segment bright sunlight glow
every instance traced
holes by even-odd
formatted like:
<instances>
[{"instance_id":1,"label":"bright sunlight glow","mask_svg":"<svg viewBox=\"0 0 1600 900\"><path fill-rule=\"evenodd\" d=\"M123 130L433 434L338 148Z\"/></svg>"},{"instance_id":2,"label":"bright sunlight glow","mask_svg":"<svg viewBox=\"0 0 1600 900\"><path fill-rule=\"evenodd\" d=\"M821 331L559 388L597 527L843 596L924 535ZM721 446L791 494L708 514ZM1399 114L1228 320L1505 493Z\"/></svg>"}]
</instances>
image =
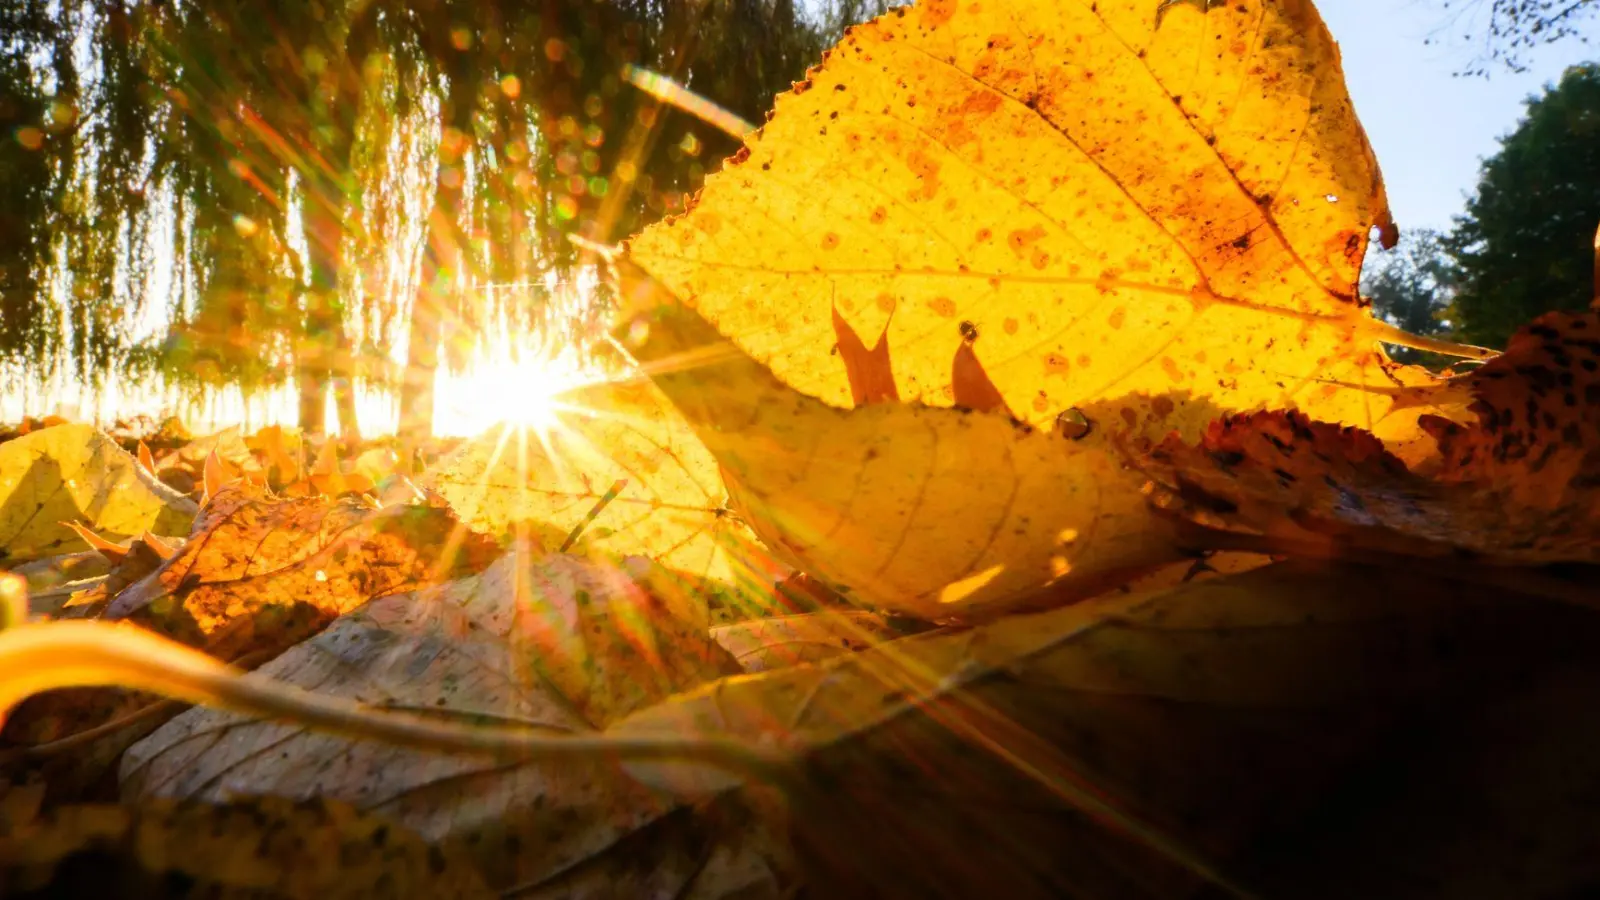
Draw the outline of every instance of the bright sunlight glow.
<instances>
[{"instance_id":1,"label":"bright sunlight glow","mask_svg":"<svg viewBox=\"0 0 1600 900\"><path fill-rule=\"evenodd\" d=\"M558 397L571 390L603 380L603 374L585 366L572 346L542 347L531 342L518 344L504 337L493 340L463 373L441 373L438 380L435 431L442 435L478 435L503 422L546 434L557 425Z\"/></svg>"}]
</instances>

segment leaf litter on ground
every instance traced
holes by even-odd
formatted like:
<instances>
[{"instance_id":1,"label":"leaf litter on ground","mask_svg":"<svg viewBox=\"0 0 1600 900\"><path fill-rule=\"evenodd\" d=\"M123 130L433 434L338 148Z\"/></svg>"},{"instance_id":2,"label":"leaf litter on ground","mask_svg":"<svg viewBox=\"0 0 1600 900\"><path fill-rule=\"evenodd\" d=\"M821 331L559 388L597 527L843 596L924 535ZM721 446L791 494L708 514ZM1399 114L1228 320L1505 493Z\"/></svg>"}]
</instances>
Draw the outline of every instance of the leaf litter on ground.
<instances>
[{"instance_id":1,"label":"leaf litter on ground","mask_svg":"<svg viewBox=\"0 0 1600 900\"><path fill-rule=\"evenodd\" d=\"M1593 874L1569 836L1593 832L1592 811L1562 799L1598 778L1559 716L1597 700L1592 612L1531 595L1590 578L1595 546L1592 315L1534 323L1500 360L1454 379L1392 364L1379 340L1486 360L1490 352L1407 337L1371 317L1355 287L1371 229L1393 239L1380 174L1344 89L1336 47L1309 1L1187 4L925 0L852 30L680 217L649 228L615 261L625 311L617 334L661 393L628 399L629 386L603 386L584 403L641 410L660 434L621 436L604 416L571 429L601 450L570 488L554 458L500 480L487 441L463 453L453 498L395 481L374 500L264 500L259 484L286 488L285 436L219 436L184 470L208 500L189 542L158 568L98 601L132 621L32 623L0 633L0 706L47 687L116 684L228 709L185 713L120 761L130 810L163 791L210 800L196 815L225 822L227 789L338 797L390 813L475 862L490 882L545 896L637 894L882 896L1194 896L1206 882L1233 895L1489 896L1578 890ZM306 592L325 523L449 515L448 505L542 547L441 587L383 581L341 596L305 628L258 627L257 587ZM829 619L733 625L775 669L754 676L674 669L664 648L685 641L714 655L700 566L666 559L705 533L705 518L748 526L772 554L860 610ZM159 577L250 516L293 522L311 548L267 573L222 552L219 583ZM630 613L589 631L577 585L595 578L665 605L678 628ZM559 583L525 611L547 626L530 645L461 624L484 601L520 610L526 586ZM491 783L514 772L535 786L531 810L484 812L485 792L445 790L454 774ZM241 675L192 647L229 655L257 644L260 630L280 681ZM313 494L343 494L361 468L324 448ZM506 720L512 697L567 714L565 734ZM444 692L446 670L490 671L486 658L525 680ZM1518 840L1486 844L1465 795L1482 796ZM781 658L785 635L820 634L825 660ZM1499 757L1561 764L1559 779L1503 771ZM1214 554L1192 543L1194 522L1239 541ZM680 546L661 522L683 495L691 516ZM919 616L930 633L906 637L881 612ZM291 746L321 767L298 773L280 757ZM262 476L225 488L226 464ZM622 551L654 557L649 570L615 560ZM1264 567L1263 553L1321 558Z\"/></svg>"}]
</instances>

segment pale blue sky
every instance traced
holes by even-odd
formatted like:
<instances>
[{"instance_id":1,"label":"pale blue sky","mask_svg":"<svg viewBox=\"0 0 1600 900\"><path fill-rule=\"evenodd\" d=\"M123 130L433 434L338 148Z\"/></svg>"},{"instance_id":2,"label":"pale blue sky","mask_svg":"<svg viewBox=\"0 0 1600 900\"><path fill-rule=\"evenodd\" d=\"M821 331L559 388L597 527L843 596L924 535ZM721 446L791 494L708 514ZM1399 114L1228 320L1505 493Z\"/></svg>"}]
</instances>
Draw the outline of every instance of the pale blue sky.
<instances>
[{"instance_id":1,"label":"pale blue sky","mask_svg":"<svg viewBox=\"0 0 1600 900\"><path fill-rule=\"evenodd\" d=\"M1479 49L1445 33L1443 45L1428 46L1423 42L1442 25L1438 0L1323 0L1317 4L1335 39L1341 44L1348 88L1381 164L1395 217L1403 229L1422 227L1448 228L1453 216L1464 211L1464 199L1476 186L1480 161L1497 150L1497 139L1512 130L1523 115L1525 99L1557 79L1568 65L1600 57L1600 48L1573 40L1546 48L1531 57L1532 70L1522 75L1496 68L1489 79L1452 77L1473 60Z\"/></svg>"}]
</instances>

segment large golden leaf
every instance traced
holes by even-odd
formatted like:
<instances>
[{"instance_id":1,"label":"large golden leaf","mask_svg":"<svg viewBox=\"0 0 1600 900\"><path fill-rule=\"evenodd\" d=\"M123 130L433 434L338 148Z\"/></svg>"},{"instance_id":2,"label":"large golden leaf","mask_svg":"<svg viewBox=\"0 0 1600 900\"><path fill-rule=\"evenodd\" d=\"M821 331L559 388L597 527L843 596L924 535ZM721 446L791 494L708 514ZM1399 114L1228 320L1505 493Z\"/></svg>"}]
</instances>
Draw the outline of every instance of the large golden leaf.
<instances>
[{"instance_id":1,"label":"large golden leaf","mask_svg":"<svg viewBox=\"0 0 1600 900\"><path fill-rule=\"evenodd\" d=\"M148 530L164 536L186 536L196 512L195 505L142 470L133 457L92 426L84 424L62 424L25 435L0 446L0 562L18 562L85 548L83 540L64 523L80 521L99 534L114 540L134 537Z\"/></svg>"},{"instance_id":2,"label":"large golden leaf","mask_svg":"<svg viewBox=\"0 0 1600 900\"><path fill-rule=\"evenodd\" d=\"M1403 385L1427 379L1388 364L1376 342L1394 331L1370 317L1355 287L1371 229L1392 227L1378 168L1344 88L1337 49L1309 0L1237 0L1223 4L1163 4L1155 1L927 0L855 29L796 90L779 98L774 115L725 171L710 178L690 213L647 230L629 248L631 258L785 383L838 407L894 399L938 406L976 406L963 383L982 372L1013 415L1037 425L1068 409L1123 399L1182 390L1230 410L1293 405L1320 419L1361 425L1385 437L1413 434L1414 414L1385 422ZM1193 433L1211 417L1209 409L1179 405L1176 415L1144 424Z\"/></svg>"}]
</instances>

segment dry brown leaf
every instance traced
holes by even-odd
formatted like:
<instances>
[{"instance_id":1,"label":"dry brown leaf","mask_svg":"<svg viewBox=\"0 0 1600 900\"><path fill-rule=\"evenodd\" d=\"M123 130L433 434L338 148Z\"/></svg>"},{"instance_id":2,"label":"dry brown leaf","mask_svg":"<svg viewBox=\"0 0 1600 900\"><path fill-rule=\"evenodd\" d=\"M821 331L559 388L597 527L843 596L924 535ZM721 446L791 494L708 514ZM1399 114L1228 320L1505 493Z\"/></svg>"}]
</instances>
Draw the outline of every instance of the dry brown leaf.
<instances>
[{"instance_id":1,"label":"dry brown leaf","mask_svg":"<svg viewBox=\"0 0 1600 900\"><path fill-rule=\"evenodd\" d=\"M827 662L734 680L652 707L617 726L621 734L737 735L762 746L790 747L796 766L784 789L794 811L790 825L818 896L869 891L886 897L1188 896L1199 868L1227 877L1231 860L1332 797L1340 780L1377 739L1448 698L1470 699L1532 662L1591 658L1599 633L1587 612L1399 572L1347 566L1280 565L1162 592L1110 597L961 632L911 638ZM698 794L730 786L730 779L691 764L635 764L629 769L652 782Z\"/></svg>"},{"instance_id":2,"label":"dry brown leaf","mask_svg":"<svg viewBox=\"0 0 1600 900\"><path fill-rule=\"evenodd\" d=\"M169 458L159 461L160 469L179 465L192 473L200 473L207 458L214 453L227 464L243 469L255 469L255 461L240 428L235 426L188 442L176 450Z\"/></svg>"},{"instance_id":3,"label":"dry brown leaf","mask_svg":"<svg viewBox=\"0 0 1600 900\"><path fill-rule=\"evenodd\" d=\"M738 668L707 638L703 612L650 590L653 569L642 559L611 565L562 555L537 560L520 551L508 555L480 575L418 593L384 597L338 620L329 629L262 668L262 674L326 694L355 698L374 707L411 711L467 722L494 722L569 732L603 726L623 714ZM605 758L509 763L481 757L446 756L325 736L299 728L196 709L179 717L128 751L122 766L123 797L217 798L238 791L343 799L395 819L428 839L466 845L495 887L534 886L554 897L567 880L626 884L627 877L646 876L630 857L643 856L673 883L666 894L695 887L695 896L727 896L692 864L722 839L715 821L641 788Z\"/></svg>"},{"instance_id":4,"label":"dry brown leaf","mask_svg":"<svg viewBox=\"0 0 1600 900\"><path fill-rule=\"evenodd\" d=\"M409 590L484 568L499 550L465 528L445 510L421 506L398 506L377 510L349 501L270 501L254 496L254 489L241 485L227 488L210 504L196 531L180 552L113 597L83 597L84 614L105 606L101 618L128 621L225 660L267 661L373 597ZM50 773L52 786L70 797L86 787L128 745L180 710L172 709L157 718L137 714L153 701L147 694L88 688L54 692L27 700L6 722L3 733L8 752L0 760L9 765L44 765ZM55 745L91 731L98 737L89 748L72 744L70 753L53 753Z\"/></svg>"},{"instance_id":5,"label":"dry brown leaf","mask_svg":"<svg viewBox=\"0 0 1600 900\"><path fill-rule=\"evenodd\" d=\"M746 672L759 672L823 660L860 650L902 636L881 614L862 611L832 611L819 613L755 619L714 627L711 636L735 658Z\"/></svg>"},{"instance_id":6,"label":"dry brown leaf","mask_svg":"<svg viewBox=\"0 0 1600 900\"><path fill-rule=\"evenodd\" d=\"M329 621L371 599L483 568L497 552L493 545L461 524L449 511L418 505L377 508L352 500L330 502L318 499L275 501L254 498L246 491L229 489L214 502L183 550L152 574L112 599L106 618L129 620L223 659L273 648L282 649L307 637Z\"/></svg>"},{"instance_id":7,"label":"dry brown leaf","mask_svg":"<svg viewBox=\"0 0 1600 900\"><path fill-rule=\"evenodd\" d=\"M298 434L292 436L282 426L274 425L263 428L250 437L244 439L245 444L262 462L269 475L274 477L272 483L279 485L291 484L300 480L300 438Z\"/></svg>"},{"instance_id":8,"label":"dry brown leaf","mask_svg":"<svg viewBox=\"0 0 1600 900\"><path fill-rule=\"evenodd\" d=\"M493 898L472 866L384 819L360 813L346 805L315 800L298 803L267 797L235 800L221 805L154 801L136 807L68 806L9 821L0 818L0 884L9 896L129 898L201 896L217 898L419 898Z\"/></svg>"},{"instance_id":9,"label":"dry brown leaf","mask_svg":"<svg viewBox=\"0 0 1600 900\"><path fill-rule=\"evenodd\" d=\"M1198 444L1190 445L1175 436L1148 450L1133 450L1132 457L1163 489L1156 499L1167 508L1206 526L1247 530L1294 544L1456 558L1469 554L1496 563L1535 565L1557 562L1600 562L1600 424L1592 413L1600 389L1600 313L1551 313L1517 334L1506 354L1459 380L1473 397L1474 424L1424 419L1439 442L1439 462L1431 479L1413 472L1367 432L1310 421L1298 413L1265 413L1224 419L1212 425Z\"/></svg>"}]
</instances>

